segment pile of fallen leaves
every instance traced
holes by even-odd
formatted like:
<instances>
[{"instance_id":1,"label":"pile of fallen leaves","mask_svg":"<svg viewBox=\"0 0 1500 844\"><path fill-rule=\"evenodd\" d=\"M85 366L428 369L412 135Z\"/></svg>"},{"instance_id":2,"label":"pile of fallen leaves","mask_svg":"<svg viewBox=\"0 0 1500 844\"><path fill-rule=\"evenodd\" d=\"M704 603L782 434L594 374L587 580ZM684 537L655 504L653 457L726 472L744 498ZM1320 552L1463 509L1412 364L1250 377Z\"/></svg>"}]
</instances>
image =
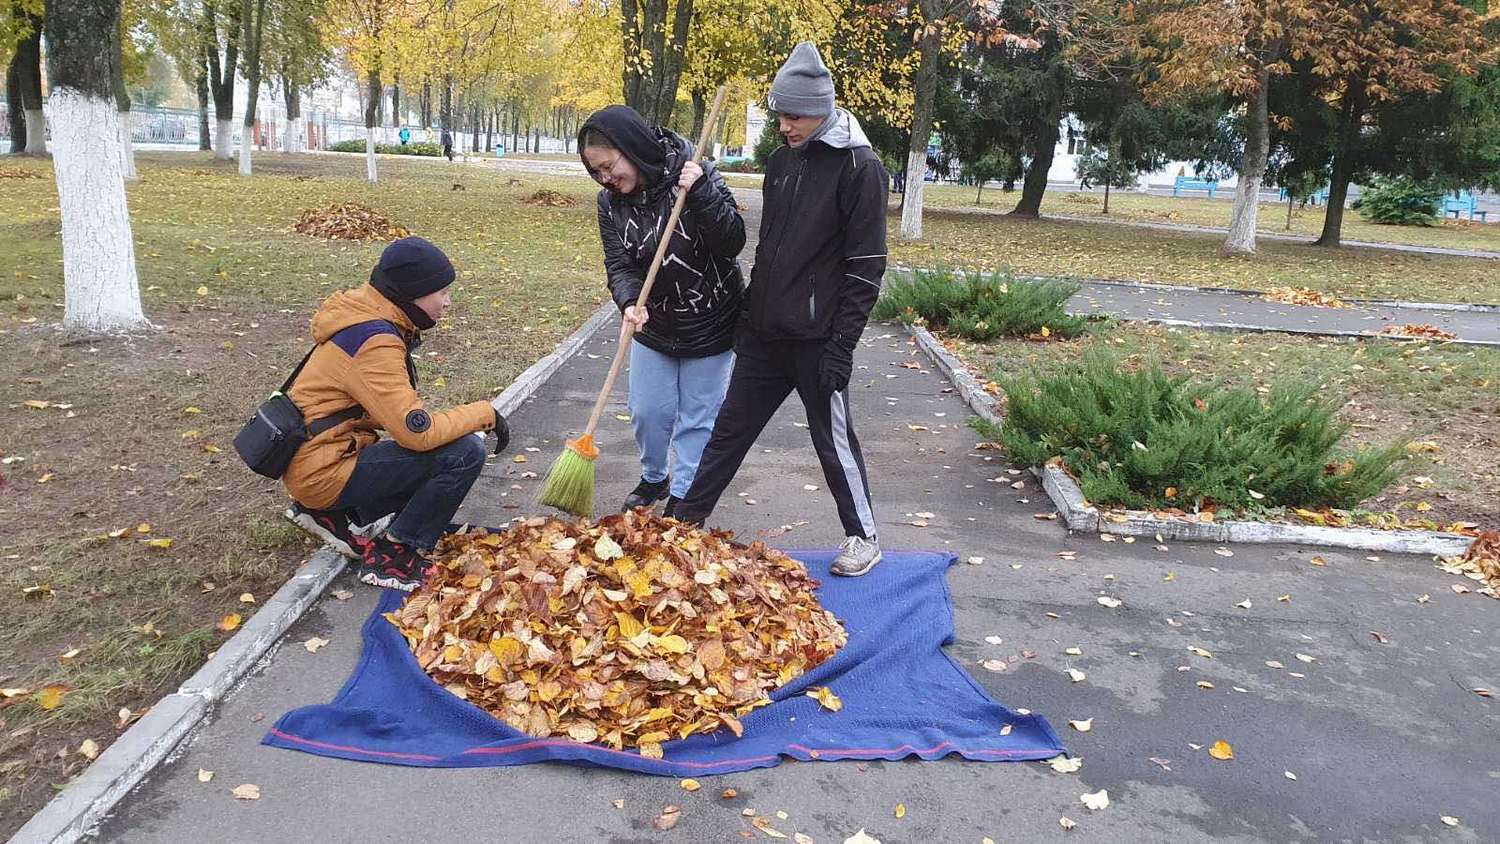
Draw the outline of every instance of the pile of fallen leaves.
<instances>
[{"instance_id":1,"label":"pile of fallen leaves","mask_svg":"<svg viewBox=\"0 0 1500 844\"><path fill-rule=\"evenodd\" d=\"M540 189L524 200L526 204L539 207L573 207L578 203L574 198L549 189Z\"/></svg>"},{"instance_id":2,"label":"pile of fallen leaves","mask_svg":"<svg viewBox=\"0 0 1500 844\"><path fill-rule=\"evenodd\" d=\"M34 172L26 169L13 167L0 167L0 179L30 179L41 178L40 174Z\"/></svg>"},{"instance_id":3,"label":"pile of fallen leaves","mask_svg":"<svg viewBox=\"0 0 1500 844\"><path fill-rule=\"evenodd\" d=\"M390 241L409 236L410 230L367 207L356 203L338 203L325 208L309 210L303 213L294 227L297 232L324 239L339 239L365 241L377 240Z\"/></svg>"},{"instance_id":4,"label":"pile of fallen leaves","mask_svg":"<svg viewBox=\"0 0 1500 844\"><path fill-rule=\"evenodd\" d=\"M1500 598L1500 531L1485 531L1474 540L1463 555L1445 559L1441 567L1445 572L1462 575L1487 585L1477 591L1494 598Z\"/></svg>"},{"instance_id":5,"label":"pile of fallen leaves","mask_svg":"<svg viewBox=\"0 0 1500 844\"><path fill-rule=\"evenodd\" d=\"M1380 333L1384 336L1420 339L1428 339L1449 341L1458 339L1457 335L1430 324L1408 324L1386 326Z\"/></svg>"},{"instance_id":6,"label":"pile of fallen leaves","mask_svg":"<svg viewBox=\"0 0 1500 844\"><path fill-rule=\"evenodd\" d=\"M445 537L434 553L434 570L425 585L386 618L403 633L422 668L441 686L529 734L640 748L641 755L660 759L662 742L724 727L741 735L739 716L770 702L767 694L830 658L848 639L840 622L813 597L817 585L801 563L758 542L746 546L731 542L729 533L704 531L638 510L606 517L596 523L534 517L502 533L479 531ZM836 698L821 703L836 709Z\"/></svg>"},{"instance_id":7,"label":"pile of fallen leaves","mask_svg":"<svg viewBox=\"0 0 1500 844\"><path fill-rule=\"evenodd\" d=\"M1322 292L1303 287L1278 286L1270 288L1265 294L1263 298L1268 301L1305 306L1336 308L1346 308L1351 307L1338 298Z\"/></svg>"}]
</instances>

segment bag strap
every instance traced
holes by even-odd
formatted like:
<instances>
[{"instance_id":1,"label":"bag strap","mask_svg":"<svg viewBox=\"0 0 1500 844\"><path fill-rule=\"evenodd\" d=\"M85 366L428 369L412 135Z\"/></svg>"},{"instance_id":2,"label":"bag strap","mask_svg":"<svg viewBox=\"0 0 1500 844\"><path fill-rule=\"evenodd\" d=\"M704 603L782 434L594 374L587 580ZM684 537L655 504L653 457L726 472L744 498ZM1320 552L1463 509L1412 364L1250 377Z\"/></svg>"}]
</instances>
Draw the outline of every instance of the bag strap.
<instances>
[{"instance_id":1,"label":"bag strap","mask_svg":"<svg viewBox=\"0 0 1500 844\"><path fill-rule=\"evenodd\" d=\"M278 391L283 395L289 395L288 391L295 380L310 359L317 346L315 345L303 358L287 378Z\"/></svg>"}]
</instances>

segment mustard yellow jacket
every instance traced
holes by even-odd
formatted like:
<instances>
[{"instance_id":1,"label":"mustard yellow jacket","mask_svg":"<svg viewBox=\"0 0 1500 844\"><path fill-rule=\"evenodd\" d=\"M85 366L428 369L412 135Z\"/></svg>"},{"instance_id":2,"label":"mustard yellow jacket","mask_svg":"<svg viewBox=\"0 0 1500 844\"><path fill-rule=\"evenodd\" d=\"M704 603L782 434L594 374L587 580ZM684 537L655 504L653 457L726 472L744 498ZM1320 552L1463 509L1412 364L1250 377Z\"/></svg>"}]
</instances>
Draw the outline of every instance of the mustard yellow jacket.
<instances>
[{"instance_id":1,"label":"mustard yellow jacket","mask_svg":"<svg viewBox=\"0 0 1500 844\"><path fill-rule=\"evenodd\" d=\"M363 416L337 425L306 442L296 454L282 480L290 495L304 506L321 509L334 507L353 471L360 450L379 440L382 429L401 446L414 451L430 451L468 434L493 428L496 414L486 400L439 411L427 411L416 391L414 374L407 371L407 347L417 330L402 310L367 283L360 288L336 292L324 301L310 323L316 348L288 393L309 423L357 405L364 409Z\"/></svg>"}]
</instances>

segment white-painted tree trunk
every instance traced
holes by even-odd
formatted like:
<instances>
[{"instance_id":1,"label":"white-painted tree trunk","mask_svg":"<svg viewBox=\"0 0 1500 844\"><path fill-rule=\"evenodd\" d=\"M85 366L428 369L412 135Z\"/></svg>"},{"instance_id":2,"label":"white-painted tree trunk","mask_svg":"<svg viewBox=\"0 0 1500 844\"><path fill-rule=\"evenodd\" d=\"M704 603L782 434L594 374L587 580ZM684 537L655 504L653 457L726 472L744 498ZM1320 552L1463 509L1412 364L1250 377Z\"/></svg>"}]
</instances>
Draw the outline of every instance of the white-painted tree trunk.
<instances>
[{"instance_id":1,"label":"white-painted tree trunk","mask_svg":"<svg viewBox=\"0 0 1500 844\"><path fill-rule=\"evenodd\" d=\"M119 134L123 178L128 181L138 180L138 174L136 168L129 112L118 112Z\"/></svg>"},{"instance_id":2,"label":"white-painted tree trunk","mask_svg":"<svg viewBox=\"0 0 1500 844\"><path fill-rule=\"evenodd\" d=\"M301 153L307 151L308 145L307 139L308 135L308 125L307 118L305 116L295 119L293 136L294 142L294 152Z\"/></svg>"},{"instance_id":3,"label":"white-painted tree trunk","mask_svg":"<svg viewBox=\"0 0 1500 844\"><path fill-rule=\"evenodd\" d=\"M1226 254L1253 254L1256 249L1256 239L1259 197L1263 172L1252 172L1239 175L1228 234L1222 248Z\"/></svg>"},{"instance_id":4,"label":"white-painted tree trunk","mask_svg":"<svg viewBox=\"0 0 1500 844\"><path fill-rule=\"evenodd\" d=\"M244 126L242 139L239 150L239 160L238 171L241 176L252 176L252 149L254 141L254 126Z\"/></svg>"},{"instance_id":5,"label":"white-painted tree trunk","mask_svg":"<svg viewBox=\"0 0 1500 844\"><path fill-rule=\"evenodd\" d=\"M32 110L28 109L24 111L26 130L26 140L25 153L33 155L45 155L47 151L46 136L45 113L40 109Z\"/></svg>"},{"instance_id":6,"label":"white-painted tree trunk","mask_svg":"<svg viewBox=\"0 0 1500 844\"><path fill-rule=\"evenodd\" d=\"M215 159L227 161L233 159L233 119L217 119L216 124L217 132L214 138Z\"/></svg>"},{"instance_id":7,"label":"white-painted tree trunk","mask_svg":"<svg viewBox=\"0 0 1500 844\"><path fill-rule=\"evenodd\" d=\"M367 129L366 150L367 180L372 183L377 182L377 173L375 149L374 129Z\"/></svg>"},{"instance_id":8,"label":"white-painted tree trunk","mask_svg":"<svg viewBox=\"0 0 1500 844\"><path fill-rule=\"evenodd\" d=\"M922 214L926 161L926 151L909 152L906 169L905 194L902 206L900 237L906 240L919 240L922 236Z\"/></svg>"},{"instance_id":9,"label":"white-painted tree trunk","mask_svg":"<svg viewBox=\"0 0 1500 844\"><path fill-rule=\"evenodd\" d=\"M89 332L117 332L151 327L142 311L130 221L123 179L119 116L114 98L90 97L73 88L54 88L50 95L55 172L61 216L65 294L64 327Z\"/></svg>"}]
</instances>

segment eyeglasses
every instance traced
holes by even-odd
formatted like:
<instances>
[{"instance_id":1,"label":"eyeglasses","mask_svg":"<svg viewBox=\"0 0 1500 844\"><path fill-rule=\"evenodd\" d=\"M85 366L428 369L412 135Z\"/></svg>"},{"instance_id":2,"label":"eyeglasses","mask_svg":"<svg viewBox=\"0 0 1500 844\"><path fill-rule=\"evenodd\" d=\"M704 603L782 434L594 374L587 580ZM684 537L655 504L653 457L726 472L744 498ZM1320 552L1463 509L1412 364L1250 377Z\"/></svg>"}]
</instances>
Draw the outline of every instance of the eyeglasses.
<instances>
[{"instance_id":1,"label":"eyeglasses","mask_svg":"<svg viewBox=\"0 0 1500 844\"><path fill-rule=\"evenodd\" d=\"M618 155L609 163L596 169L591 167L588 174L598 183L605 184L608 178L616 176L615 169L623 157L623 153Z\"/></svg>"}]
</instances>

